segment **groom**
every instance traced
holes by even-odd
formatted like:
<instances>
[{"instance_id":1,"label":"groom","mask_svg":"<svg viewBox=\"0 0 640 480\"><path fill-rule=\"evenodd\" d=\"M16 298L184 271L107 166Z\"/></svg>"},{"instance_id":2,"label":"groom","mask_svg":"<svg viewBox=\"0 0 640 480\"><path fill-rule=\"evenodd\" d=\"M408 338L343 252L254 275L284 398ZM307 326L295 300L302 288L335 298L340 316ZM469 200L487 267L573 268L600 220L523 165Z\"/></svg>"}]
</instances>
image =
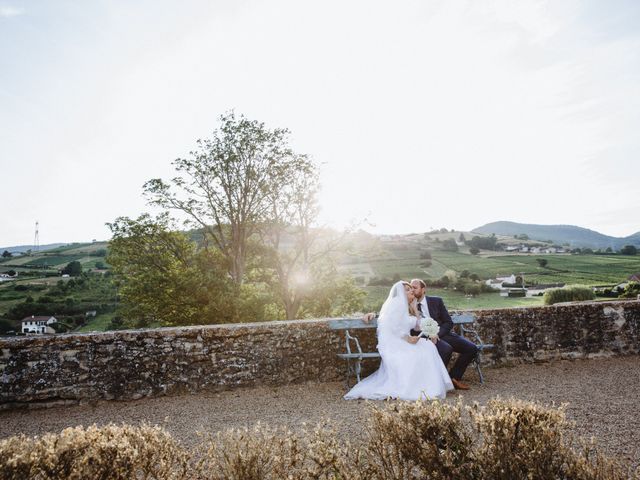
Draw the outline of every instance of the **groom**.
<instances>
[{"instance_id":1,"label":"groom","mask_svg":"<svg viewBox=\"0 0 640 480\"><path fill-rule=\"evenodd\" d=\"M467 367L477 355L478 349L476 345L468 340L452 331L453 323L441 297L430 297L425 295L426 285L424 281L419 279L413 279L410 283L417 302L419 313L424 317L429 316L437 322L440 328L438 334L430 338L434 341L445 366L449 364L453 351L459 354L453 367L449 372L454 388L462 390L468 390L469 386L461 381L463 375ZM418 321L415 329L411 329L411 335L416 336L421 334Z\"/></svg>"}]
</instances>

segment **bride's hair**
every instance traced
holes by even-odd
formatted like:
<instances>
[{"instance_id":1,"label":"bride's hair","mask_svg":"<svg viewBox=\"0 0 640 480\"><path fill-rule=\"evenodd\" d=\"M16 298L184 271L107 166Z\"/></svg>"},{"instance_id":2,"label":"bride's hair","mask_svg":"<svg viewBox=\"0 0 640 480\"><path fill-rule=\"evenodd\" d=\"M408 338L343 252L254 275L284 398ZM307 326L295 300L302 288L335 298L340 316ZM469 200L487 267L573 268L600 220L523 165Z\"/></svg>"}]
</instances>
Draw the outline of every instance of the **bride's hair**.
<instances>
[{"instance_id":1,"label":"bride's hair","mask_svg":"<svg viewBox=\"0 0 640 480\"><path fill-rule=\"evenodd\" d=\"M410 304L409 303L408 308L409 314L412 316L417 316L417 313L414 307ZM403 286L411 288L411 284L410 283L406 281L402 281Z\"/></svg>"}]
</instances>

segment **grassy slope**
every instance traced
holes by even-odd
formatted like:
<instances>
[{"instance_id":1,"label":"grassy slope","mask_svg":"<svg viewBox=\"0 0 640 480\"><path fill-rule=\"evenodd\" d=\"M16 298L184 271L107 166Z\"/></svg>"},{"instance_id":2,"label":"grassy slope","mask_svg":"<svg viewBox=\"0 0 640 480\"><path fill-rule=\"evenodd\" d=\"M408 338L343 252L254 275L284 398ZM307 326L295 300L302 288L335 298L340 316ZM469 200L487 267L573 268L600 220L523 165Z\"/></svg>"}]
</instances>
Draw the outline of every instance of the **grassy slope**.
<instances>
[{"instance_id":1,"label":"grassy slope","mask_svg":"<svg viewBox=\"0 0 640 480\"><path fill-rule=\"evenodd\" d=\"M344 259L342 268L353 275L364 277L366 282L372 277L392 278L396 275L403 279L419 278L432 279L440 278L448 271L459 273L465 270L485 278L524 273L526 280L541 283L558 283L596 285L613 284L623 281L631 274L640 271L640 256L602 255L509 255L484 252L476 256L471 255L463 248L458 252L441 251L437 243L426 241L419 235L395 237L391 240L381 242L374 254L369 257L362 250L359 255ZM450 308L500 308L542 304L542 298L504 298L497 294L483 294L474 298L467 298L462 294L451 290L431 289L429 294L443 297ZM377 310L386 297L389 287L363 287L367 294L367 310ZM426 261L419 256L426 251L431 252L431 267L420 266ZM547 259L547 268L541 268L536 260L541 258ZM440 234L441 239L458 237L459 233Z\"/></svg>"}]
</instances>

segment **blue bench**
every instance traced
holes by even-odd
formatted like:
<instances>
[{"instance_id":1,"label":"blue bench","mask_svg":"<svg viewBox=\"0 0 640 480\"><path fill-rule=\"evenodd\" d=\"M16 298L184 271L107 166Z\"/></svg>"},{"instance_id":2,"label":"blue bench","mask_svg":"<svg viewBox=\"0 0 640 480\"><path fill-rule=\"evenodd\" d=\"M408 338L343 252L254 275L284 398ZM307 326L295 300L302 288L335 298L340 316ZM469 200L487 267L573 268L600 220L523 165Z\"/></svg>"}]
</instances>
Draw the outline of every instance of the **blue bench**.
<instances>
[{"instance_id":1,"label":"blue bench","mask_svg":"<svg viewBox=\"0 0 640 480\"><path fill-rule=\"evenodd\" d=\"M350 378L353 374L358 382L361 380L361 366L363 359L380 358L379 351L364 352L356 335L349 332L354 330L373 329L377 329L377 318L366 323L360 318L342 318L329 321L329 328L333 330L345 331L345 353L338 353L338 357L347 360L347 377L346 379L347 387L350 387ZM481 356L484 351L492 349L494 345L484 343L474 326L475 320L475 315L468 313L452 314L452 320L459 333L475 343L478 347L478 353L473 362L478 373L481 384L485 383L481 368ZM352 351L352 343L356 349Z\"/></svg>"}]
</instances>

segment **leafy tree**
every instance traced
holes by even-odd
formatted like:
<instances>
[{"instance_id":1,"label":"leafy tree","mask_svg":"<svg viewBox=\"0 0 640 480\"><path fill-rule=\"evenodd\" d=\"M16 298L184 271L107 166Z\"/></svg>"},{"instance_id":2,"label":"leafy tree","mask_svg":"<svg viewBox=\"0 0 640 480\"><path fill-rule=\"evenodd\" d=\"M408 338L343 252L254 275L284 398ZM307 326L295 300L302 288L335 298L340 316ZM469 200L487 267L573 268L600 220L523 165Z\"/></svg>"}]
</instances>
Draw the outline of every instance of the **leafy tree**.
<instances>
[{"instance_id":1,"label":"leafy tree","mask_svg":"<svg viewBox=\"0 0 640 480\"><path fill-rule=\"evenodd\" d=\"M611 247L607 247L605 251L607 253L613 253L613 251Z\"/></svg>"},{"instance_id":2,"label":"leafy tree","mask_svg":"<svg viewBox=\"0 0 640 480\"><path fill-rule=\"evenodd\" d=\"M2 253L2 257L5 258L10 258L12 257L12 253L6 250Z\"/></svg>"},{"instance_id":3,"label":"leafy tree","mask_svg":"<svg viewBox=\"0 0 640 480\"><path fill-rule=\"evenodd\" d=\"M0 318L0 334L4 334L10 331L14 331L15 329L14 323L11 320L3 318Z\"/></svg>"},{"instance_id":4,"label":"leafy tree","mask_svg":"<svg viewBox=\"0 0 640 480\"><path fill-rule=\"evenodd\" d=\"M637 249L635 246L631 245L625 245L620 251L621 254L624 255L636 255L637 253Z\"/></svg>"},{"instance_id":5,"label":"leafy tree","mask_svg":"<svg viewBox=\"0 0 640 480\"><path fill-rule=\"evenodd\" d=\"M472 255L476 255L479 254L480 250L476 247L471 247L469 250Z\"/></svg>"},{"instance_id":6,"label":"leafy tree","mask_svg":"<svg viewBox=\"0 0 640 480\"><path fill-rule=\"evenodd\" d=\"M458 241L463 243L467 240L466 239L463 233L461 232L458 238Z\"/></svg>"},{"instance_id":7,"label":"leafy tree","mask_svg":"<svg viewBox=\"0 0 640 480\"><path fill-rule=\"evenodd\" d=\"M547 266L548 262L548 260L543 258L538 258L536 260L540 267L544 268Z\"/></svg>"},{"instance_id":8,"label":"leafy tree","mask_svg":"<svg viewBox=\"0 0 640 480\"><path fill-rule=\"evenodd\" d=\"M184 325L232 322L238 320L237 300L239 293L227 275L224 260L215 250L196 251L196 245L184 234L172 230L167 214L154 218L146 214L136 219L121 217L108 225L113 235L110 245L108 261L112 266L116 279L119 284L120 308L124 317L138 326L144 326L152 322L160 322L165 325Z\"/></svg>"},{"instance_id":9,"label":"leafy tree","mask_svg":"<svg viewBox=\"0 0 640 480\"><path fill-rule=\"evenodd\" d=\"M235 283L240 284L244 281L250 238L260 230L270 216L274 197L303 171L309 167L310 163L306 156L294 153L288 144L288 129L269 130L261 123L230 112L220 117L220 128L214 131L211 138L197 141L197 150L190 153L190 159L179 158L173 163L179 175L166 183L160 179L149 180L144 186L145 193L152 204L183 212L194 227L202 229L205 235L205 245L211 242L218 248L226 261L229 274Z\"/></svg>"},{"instance_id":10,"label":"leafy tree","mask_svg":"<svg viewBox=\"0 0 640 480\"><path fill-rule=\"evenodd\" d=\"M263 265L271 276L269 283L273 288L274 294L283 307L287 319L293 319L311 315L326 315L339 303L346 308L353 303L344 299L348 297L360 305L356 310L361 309L363 296L352 281L348 281L339 274L333 256L339 247L344 236L338 236L331 231L315 227L318 212L317 195L319 184L317 168L310 162L306 162L298 171L291 175L290 181L269 195L270 207L267 217L270 221L259 230L260 242L264 246ZM336 290L336 285L340 285L340 289Z\"/></svg>"},{"instance_id":11,"label":"leafy tree","mask_svg":"<svg viewBox=\"0 0 640 480\"><path fill-rule=\"evenodd\" d=\"M488 237L474 236L468 243L469 247L474 247L478 249L491 250L496 250L497 246L497 237L493 234Z\"/></svg>"},{"instance_id":12,"label":"leafy tree","mask_svg":"<svg viewBox=\"0 0 640 480\"><path fill-rule=\"evenodd\" d=\"M442 242L442 249L446 251L450 251L454 252L458 251L458 246L454 239L447 239Z\"/></svg>"},{"instance_id":13,"label":"leafy tree","mask_svg":"<svg viewBox=\"0 0 640 480\"><path fill-rule=\"evenodd\" d=\"M583 248L582 250L582 254L590 254L592 255L594 253L592 248Z\"/></svg>"},{"instance_id":14,"label":"leafy tree","mask_svg":"<svg viewBox=\"0 0 640 480\"><path fill-rule=\"evenodd\" d=\"M67 274L71 276L79 276L82 272L82 266L80 262L76 261L72 261L66 265L62 271L62 274Z\"/></svg>"},{"instance_id":15,"label":"leafy tree","mask_svg":"<svg viewBox=\"0 0 640 480\"><path fill-rule=\"evenodd\" d=\"M95 268L98 269L102 269L106 268L104 262L100 261L96 261L98 262L95 262Z\"/></svg>"},{"instance_id":16,"label":"leafy tree","mask_svg":"<svg viewBox=\"0 0 640 480\"><path fill-rule=\"evenodd\" d=\"M637 298L640 293L640 282L629 282L631 283L627 284L623 291L619 296L619 298Z\"/></svg>"},{"instance_id":17,"label":"leafy tree","mask_svg":"<svg viewBox=\"0 0 640 480\"><path fill-rule=\"evenodd\" d=\"M17 273L14 269L10 270L6 272L8 276L14 277L18 274Z\"/></svg>"}]
</instances>

